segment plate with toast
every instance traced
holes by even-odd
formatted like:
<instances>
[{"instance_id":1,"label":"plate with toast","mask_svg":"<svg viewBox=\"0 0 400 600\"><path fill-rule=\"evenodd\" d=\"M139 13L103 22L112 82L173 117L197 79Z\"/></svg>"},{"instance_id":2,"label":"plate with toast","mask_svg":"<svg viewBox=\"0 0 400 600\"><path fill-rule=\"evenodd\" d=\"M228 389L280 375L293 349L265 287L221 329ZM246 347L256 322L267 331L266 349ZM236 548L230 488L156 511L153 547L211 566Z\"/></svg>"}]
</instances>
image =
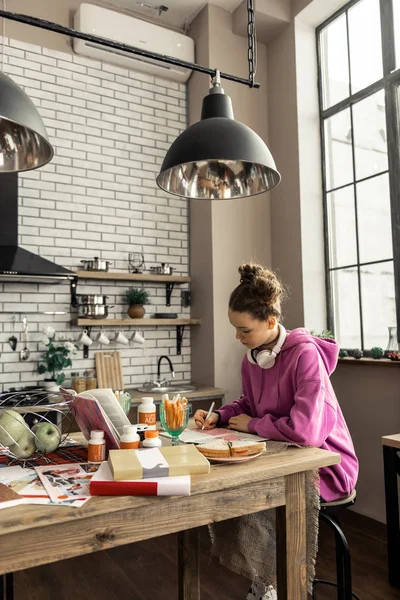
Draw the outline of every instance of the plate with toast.
<instances>
[{"instance_id":1,"label":"plate with toast","mask_svg":"<svg viewBox=\"0 0 400 600\"><path fill-rule=\"evenodd\" d=\"M197 446L198 451L202 453L210 462L227 463L232 463L248 461L259 456L266 450L265 441L256 441L240 440L232 442L224 439L216 439L214 440Z\"/></svg>"}]
</instances>

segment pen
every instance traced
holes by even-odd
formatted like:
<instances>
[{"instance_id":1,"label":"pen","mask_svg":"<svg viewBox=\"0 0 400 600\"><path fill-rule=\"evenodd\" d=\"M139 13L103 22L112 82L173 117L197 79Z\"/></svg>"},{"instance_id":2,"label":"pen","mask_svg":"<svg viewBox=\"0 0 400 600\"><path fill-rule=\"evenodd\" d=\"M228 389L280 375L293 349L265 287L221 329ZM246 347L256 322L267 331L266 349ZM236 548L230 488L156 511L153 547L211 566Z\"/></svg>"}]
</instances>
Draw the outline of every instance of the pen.
<instances>
[{"instance_id":1,"label":"pen","mask_svg":"<svg viewBox=\"0 0 400 600\"><path fill-rule=\"evenodd\" d=\"M202 427L202 430L204 430L205 423L206 421L210 416L212 412L215 405L215 401L213 401L209 409L205 419L204 423Z\"/></svg>"}]
</instances>

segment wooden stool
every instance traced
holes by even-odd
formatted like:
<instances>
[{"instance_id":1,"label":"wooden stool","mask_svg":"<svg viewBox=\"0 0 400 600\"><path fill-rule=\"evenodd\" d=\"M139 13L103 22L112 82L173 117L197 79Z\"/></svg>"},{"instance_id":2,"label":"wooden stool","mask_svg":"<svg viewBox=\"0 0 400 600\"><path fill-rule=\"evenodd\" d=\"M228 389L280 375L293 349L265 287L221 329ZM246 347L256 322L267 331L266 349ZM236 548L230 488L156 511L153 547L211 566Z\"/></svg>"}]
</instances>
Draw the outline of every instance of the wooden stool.
<instances>
[{"instance_id":1,"label":"wooden stool","mask_svg":"<svg viewBox=\"0 0 400 600\"><path fill-rule=\"evenodd\" d=\"M400 461L398 453L400 452L400 434L382 436L384 467L385 495L386 509L387 545L388 569L388 578L391 585L400 588L400 573L399 569L400 559L400 535L399 512L398 483L398 476L400 473Z\"/></svg>"},{"instance_id":2,"label":"wooden stool","mask_svg":"<svg viewBox=\"0 0 400 600\"><path fill-rule=\"evenodd\" d=\"M337 516L340 510L354 505L356 498L356 491L354 490L351 494L343 498L329 502L321 502L320 513L319 512L320 520L324 521L334 532L335 536L336 564L337 581L333 582L326 580L314 579L313 584L313 600L317 600L316 587L320 584L333 586L337 588L337 600L352 600L352 598L360 600L358 596L352 592L352 584L351 561L350 552L346 538L342 530Z\"/></svg>"}]
</instances>

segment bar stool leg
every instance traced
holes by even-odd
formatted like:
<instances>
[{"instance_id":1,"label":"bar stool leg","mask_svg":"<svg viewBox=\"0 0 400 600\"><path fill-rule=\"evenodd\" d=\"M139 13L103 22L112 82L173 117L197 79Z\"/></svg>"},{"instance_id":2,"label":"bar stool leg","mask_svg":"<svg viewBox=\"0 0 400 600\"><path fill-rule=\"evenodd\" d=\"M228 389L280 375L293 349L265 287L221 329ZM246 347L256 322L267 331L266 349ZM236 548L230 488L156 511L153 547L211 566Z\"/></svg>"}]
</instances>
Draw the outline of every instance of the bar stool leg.
<instances>
[{"instance_id":1,"label":"bar stool leg","mask_svg":"<svg viewBox=\"0 0 400 600\"><path fill-rule=\"evenodd\" d=\"M5 600L14 600L14 578L13 573L7 573L5 576Z\"/></svg>"},{"instance_id":2,"label":"bar stool leg","mask_svg":"<svg viewBox=\"0 0 400 600\"><path fill-rule=\"evenodd\" d=\"M386 510L387 532L388 579L391 585L400 588L400 572L399 568L400 558L400 534L399 511L399 503L397 483L398 481L398 469L399 459L397 453L399 449L388 446L383 446L384 470Z\"/></svg>"}]
</instances>

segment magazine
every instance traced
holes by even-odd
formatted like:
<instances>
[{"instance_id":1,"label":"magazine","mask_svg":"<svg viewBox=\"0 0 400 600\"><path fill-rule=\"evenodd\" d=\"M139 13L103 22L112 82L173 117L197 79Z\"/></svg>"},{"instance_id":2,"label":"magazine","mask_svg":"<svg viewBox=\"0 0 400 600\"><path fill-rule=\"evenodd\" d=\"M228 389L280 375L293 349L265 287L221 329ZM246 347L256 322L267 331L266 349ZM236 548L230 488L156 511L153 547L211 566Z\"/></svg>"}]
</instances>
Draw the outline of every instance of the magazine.
<instances>
[{"instance_id":1,"label":"magazine","mask_svg":"<svg viewBox=\"0 0 400 600\"><path fill-rule=\"evenodd\" d=\"M106 443L107 450L119 448L119 441L122 434L124 425L130 425L130 421L110 388L93 389L88 392L83 392L78 394L73 390L61 388L61 392L64 398L72 402L75 419L77 424L87 440L90 438L90 432L93 430L103 430Z\"/></svg>"},{"instance_id":2,"label":"magazine","mask_svg":"<svg viewBox=\"0 0 400 600\"><path fill-rule=\"evenodd\" d=\"M54 465L50 465L34 467L41 481L51 500L54 502L76 506L81 506L91 498L89 487L90 481L93 475L99 468L99 464L81 463L70 463L72 464Z\"/></svg>"},{"instance_id":3,"label":"magazine","mask_svg":"<svg viewBox=\"0 0 400 600\"><path fill-rule=\"evenodd\" d=\"M56 502L52 500L43 485L35 469L27 468L23 468L18 465L13 467L5 467L0 470L0 509L6 508L10 506L15 506L19 504L43 504L50 505L55 504L60 505L78 507L84 503L74 500L66 502ZM9 490L8 494L5 490Z\"/></svg>"}]
</instances>

